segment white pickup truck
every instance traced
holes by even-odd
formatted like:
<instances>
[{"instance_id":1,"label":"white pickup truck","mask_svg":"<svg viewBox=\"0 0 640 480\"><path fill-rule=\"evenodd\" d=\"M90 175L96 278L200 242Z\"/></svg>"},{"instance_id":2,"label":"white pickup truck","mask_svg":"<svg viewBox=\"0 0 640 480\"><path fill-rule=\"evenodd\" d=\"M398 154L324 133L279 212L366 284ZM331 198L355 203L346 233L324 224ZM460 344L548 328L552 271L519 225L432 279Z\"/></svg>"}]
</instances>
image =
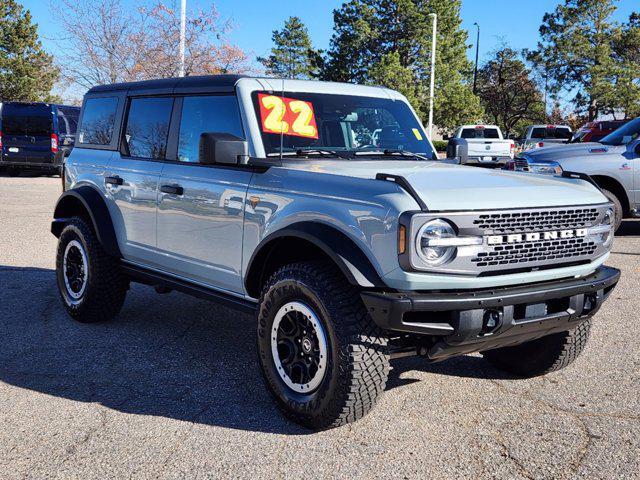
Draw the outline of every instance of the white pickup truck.
<instances>
[{"instance_id":1,"label":"white pickup truck","mask_svg":"<svg viewBox=\"0 0 640 480\"><path fill-rule=\"evenodd\" d=\"M502 167L514 157L515 141L508 139L504 139L501 131L499 127L495 125L464 125L459 127L449 141L449 146L455 151L455 146L461 144L466 145L466 151L464 155L451 155L458 158L458 163L464 163L469 165L473 165L497 167ZM450 158L448 147L448 158Z\"/></svg>"},{"instance_id":2,"label":"white pickup truck","mask_svg":"<svg viewBox=\"0 0 640 480\"><path fill-rule=\"evenodd\" d=\"M567 125L532 125L527 127L524 138L522 140L522 151L525 151L548 146L568 143L571 139L573 135L571 127Z\"/></svg>"}]
</instances>

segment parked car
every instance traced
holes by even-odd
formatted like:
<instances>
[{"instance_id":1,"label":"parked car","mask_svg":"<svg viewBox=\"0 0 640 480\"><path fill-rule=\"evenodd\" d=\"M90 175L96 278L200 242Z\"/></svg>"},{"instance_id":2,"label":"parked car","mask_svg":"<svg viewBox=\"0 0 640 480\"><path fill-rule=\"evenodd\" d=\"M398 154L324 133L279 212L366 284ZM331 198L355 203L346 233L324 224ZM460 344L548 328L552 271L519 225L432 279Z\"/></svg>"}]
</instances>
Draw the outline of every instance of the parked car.
<instances>
[{"instance_id":1,"label":"parked car","mask_svg":"<svg viewBox=\"0 0 640 480\"><path fill-rule=\"evenodd\" d=\"M12 174L17 174L21 171L26 169L45 171L51 173L58 173L60 168L61 160L74 144L78 118L80 111L80 107L42 103L0 102L0 167L4 167Z\"/></svg>"},{"instance_id":2,"label":"parked car","mask_svg":"<svg viewBox=\"0 0 640 480\"><path fill-rule=\"evenodd\" d=\"M143 282L163 293L174 289L255 313L258 358L265 384L284 414L310 428L329 428L357 420L371 409L386 387L390 358L418 354L430 362L478 351L495 366L520 376L540 375L569 365L585 347L591 320L618 281L620 271L604 266L612 244L613 207L596 187L582 179L533 177L517 173L437 163L432 145L405 97L393 90L349 84L214 75L93 87L85 96L77 144L64 165L64 191L55 208L51 230L58 238L56 276L62 302L71 317L81 322L109 321L121 311L130 282Z\"/></svg>"},{"instance_id":3,"label":"parked car","mask_svg":"<svg viewBox=\"0 0 640 480\"><path fill-rule=\"evenodd\" d=\"M525 134L521 142L521 151L525 151L548 146L567 143L572 139L572 131L570 127L566 125L531 125L525 130Z\"/></svg>"},{"instance_id":4,"label":"parked car","mask_svg":"<svg viewBox=\"0 0 640 480\"><path fill-rule=\"evenodd\" d=\"M570 143L575 143L598 142L607 135L628 122L630 120L609 120L605 121L596 121L587 123L577 131L576 131L571 139Z\"/></svg>"},{"instance_id":5,"label":"parked car","mask_svg":"<svg viewBox=\"0 0 640 480\"><path fill-rule=\"evenodd\" d=\"M495 125L463 125L457 129L451 139L447 138L449 142L447 149L447 158L457 163L490 167L503 167L506 163L514 157L515 142L512 140L504 139L500 128ZM466 149L464 155L457 155L458 146L462 146Z\"/></svg>"},{"instance_id":6,"label":"parked car","mask_svg":"<svg viewBox=\"0 0 640 480\"><path fill-rule=\"evenodd\" d=\"M637 216L640 205L640 147L640 117L625 124L599 141L566 145L525 152L508 165L508 169L552 175L561 175L564 170L586 174L590 176L614 205L615 213L615 225L617 230L624 218Z\"/></svg>"}]
</instances>

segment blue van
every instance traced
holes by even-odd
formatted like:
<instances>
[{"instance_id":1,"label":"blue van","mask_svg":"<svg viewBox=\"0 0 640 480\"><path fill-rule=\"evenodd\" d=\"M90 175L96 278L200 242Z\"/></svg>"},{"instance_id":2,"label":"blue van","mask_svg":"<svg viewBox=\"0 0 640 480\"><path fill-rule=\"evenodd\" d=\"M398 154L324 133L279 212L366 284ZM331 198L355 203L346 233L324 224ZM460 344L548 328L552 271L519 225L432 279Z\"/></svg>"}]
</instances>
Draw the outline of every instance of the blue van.
<instances>
[{"instance_id":1,"label":"blue van","mask_svg":"<svg viewBox=\"0 0 640 480\"><path fill-rule=\"evenodd\" d=\"M45 171L51 173L59 173L61 161L74 145L78 119L80 111L79 107L42 103L0 102L0 167L4 167L12 174L17 174L21 171L28 169Z\"/></svg>"}]
</instances>

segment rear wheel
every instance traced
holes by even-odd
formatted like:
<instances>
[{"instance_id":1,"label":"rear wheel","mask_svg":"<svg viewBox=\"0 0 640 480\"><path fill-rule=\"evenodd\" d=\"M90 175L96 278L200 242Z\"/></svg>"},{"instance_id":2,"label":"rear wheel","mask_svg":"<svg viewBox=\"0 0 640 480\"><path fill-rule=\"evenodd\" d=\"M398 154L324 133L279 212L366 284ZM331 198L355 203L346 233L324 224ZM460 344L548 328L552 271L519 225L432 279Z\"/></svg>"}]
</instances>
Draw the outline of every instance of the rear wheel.
<instances>
[{"instance_id":1,"label":"rear wheel","mask_svg":"<svg viewBox=\"0 0 640 480\"><path fill-rule=\"evenodd\" d=\"M309 262L284 266L273 275L263 289L258 316L258 354L265 384L286 416L296 422L310 428L319 429L334 427L355 421L368 413L384 390L389 370L389 360L386 335L372 320L360 299L358 289L349 284L331 263Z\"/></svg>"},{"instance_id":2,"label":"rear wheel","mask_svg":"<svg viewBox=\"0 0 640 480\"><path fill-rule=\"evenodd\" d=\"M9 167L7 170L8 175L11 177L16 177L20 175L21 171L21 170L15 167Z\"/></svg>"},{"instance_id":3,"label":"rear wheel","mask_svg":"<svg viewBox=\"0 0 640 480\"><path fill-rule=\"evenodd\" d=\"M496 367L502 370L519 376L530 377L542 375L559 370L569 365L579 356L586 346L589 337L591 325L591 320L586 320L573 330L549 335L544 337L515 346L500 348L483 352L483 357Z\"/></svg>"},{"instance_id":4,"label":"rear wheel","mask_svg":"<svg viewBox=\"0 0 640 480\"><path fill-rule=\"evenodd\" d=\"M615 194L610 191L605 189L601 189L603 194L606 196L609 201L613 203L614 209L614 217L615 219L614 224L614 228L616 232L622 223L624 211L622 205L621 201L619 199Z\"/></svg>"},{"instance_id":5,"label":"rear wheel","mask_svg":"<svg viewBox=\"0 0 640 480\"><path fill-rule=\"evenodd\" d=\"M103 249L90 226L83 218L73 217L64 228L59 238L56 265L57 282L61 298L69 315L78 321L88 323L109 320L116 316L124 302L129 282L120 269L117 259L108 255Z\"/></svg>"}]
</instances>

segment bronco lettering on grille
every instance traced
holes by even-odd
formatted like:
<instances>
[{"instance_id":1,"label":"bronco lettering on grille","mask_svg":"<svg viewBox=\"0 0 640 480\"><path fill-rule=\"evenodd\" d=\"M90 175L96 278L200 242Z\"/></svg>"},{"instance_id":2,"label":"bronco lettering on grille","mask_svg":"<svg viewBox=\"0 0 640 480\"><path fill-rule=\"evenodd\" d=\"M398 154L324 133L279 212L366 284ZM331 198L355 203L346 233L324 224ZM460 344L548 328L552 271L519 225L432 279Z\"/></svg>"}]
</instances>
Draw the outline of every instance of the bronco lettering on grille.
<instances>
[{"instance_id":1,"label":"bronco lettering on grille","mask_svg":"<svg viewBox=\"0 0 640 480\"><path fill-rule=\"evenodd\" d=\"M487 241L486 240L487 245L493 245L508 244L528 242L537 242L543 240L553 240L573 238L583 237L587 237L587 229L581 228L583 229L577 229L554 231L529 233L523 234L493 235L486 237Z\"/></svg>"}]
</instances>

